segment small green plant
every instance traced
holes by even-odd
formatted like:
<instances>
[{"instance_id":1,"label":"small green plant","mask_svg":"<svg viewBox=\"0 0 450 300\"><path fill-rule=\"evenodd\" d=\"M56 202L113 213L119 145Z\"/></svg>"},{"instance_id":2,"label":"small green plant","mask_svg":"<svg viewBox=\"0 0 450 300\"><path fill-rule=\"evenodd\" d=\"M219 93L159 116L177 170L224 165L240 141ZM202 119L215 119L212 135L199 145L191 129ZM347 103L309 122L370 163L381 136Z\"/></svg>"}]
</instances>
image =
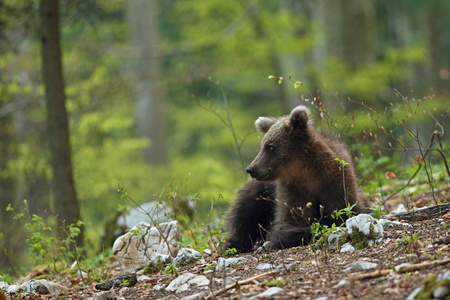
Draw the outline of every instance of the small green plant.
<instances>
[{"instance_id":1,"label":"small green plant","mask_svg":"<svg viewBox=\"0 0 450 300\"><path fill-rule=\"evenodd\" d=\"M125 287L129 286L129 281L127 279L123 278L121 284L120 282L120 287Z\"/></svg>"},{"instance_id":2,"label":"small green plant","mask_svg":"<svg viewBox=\"0 0 450 300\"><path fill-rule=\"evenodd\" d=\"M386 212L382 210L385 208L381 205L379 205L375 208L372 208L370 209L374 211L371 213L373 216L375 218L379 220L381 217L381 215L386 214Z\"/></svg>"},{"instance_id":3,"label":"small green plant","mask_svg":"<svg viewBox=\"0 0 450 300\"><path fill-rule=\"evenodd\" d=\"M63 261L69 263L73 262L75 260L78 262L83 249L77 248L76 239L81 233L81 227L85 224L81 221L65 226L61 226L59 231L55 232L46 222L49 222L38 215L29 213L27 200L24 200L24 205L26 213L28 217L28 221L24 222L24 226L29 235L29 237L25 240L29 247L30 256L35 260L36 264L44 264L50 262L52 262L56 272L57 270L57 261ZM14 213L14 220L22 220L26 217L24 213L16 213L10 203L5 209L9 212Z\"/></svg>"},{"instance_id":4,"label":"small green plant","mask_svg":"<svg viewBox=\"0 0 450 300\"><path fill-rule=\"evenodd\" d=\"M347 205L348 206L344 208L339 210L340 211L333 211L331 215L333 219L338 220L339 220L343 223L346 221L344 220L346 219L356 215L356 213L354 210L357 204L357 202L352 205L351 206L349 202ZM344 214L346 218L345 219L342 216L344 216Z\"/></svg>"},{"instance_id":5,"label":"small green plant","mask_svg":"<svg viewBox=\"0 0 450 300\"><path fill-rule=\"evenodd\" d=\"M178 277L178 271L176 267L172 264L167 264L165 267L165 273L167 274L171 274L171 275L176 277L177 275Z\"/></svg>"},{"instance_id":6,"label":"small green plant","mask_svg":"<svg viewBox=\"0 0 450 300\"><path fill-rule=\"evenodd\" d=\"M397 249L403 247L410 248L408 247L414 244L414 243L418 241L419 238L418 237L416 232L415 232L411 235L407 235L406 232L405 232L402 238L397 241Z\"/></svg>"},{"instance_id":7,"label":"small green plant","mask_svg":"<svg viewBox=\"0 0 450 300\"><path fill-rule=\"evenodd\" d=\"M225 255L227 256L231 256L237 254L237 249L235 248L230 248L225 250Z\"/></svg>"}]
</instances>

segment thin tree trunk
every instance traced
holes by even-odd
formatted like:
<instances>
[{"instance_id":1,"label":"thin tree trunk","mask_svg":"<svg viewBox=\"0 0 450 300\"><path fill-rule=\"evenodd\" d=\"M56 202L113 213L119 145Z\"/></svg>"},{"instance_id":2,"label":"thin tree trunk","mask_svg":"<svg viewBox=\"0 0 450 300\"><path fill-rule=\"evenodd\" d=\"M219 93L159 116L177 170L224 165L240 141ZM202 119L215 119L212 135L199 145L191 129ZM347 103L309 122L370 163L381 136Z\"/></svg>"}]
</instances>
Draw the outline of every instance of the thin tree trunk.
<instances>
[{"instance_id":1,"label":"thin tree trunk","mask_svg":"<svg viewBox=\"0 0 450 300\"><path fill-rule=\"evenodd\" d=\"M68 225L80 219L80 212L74 184L71 160L71 152L69 138L69 131L67 114L65 104L64 83L63 76L60 44L59 19L59 0L41 0L39 10L41 22L42 68L43 81L45 86L45 95L47 107L48 119L48 134L51 156L51 164L53 172L52 186L54 209L60 220L65 220L65 224ZM80 238L77 242L82 242Z\"/></svg>"},{"instance_id":2,"label":"thin tree trunk","mask_svg":"<svg viewBox=\"0 0 450 300\"><path fill-rule=\"evenodd\" d=\"M151 142L150 146L144 149L144 158L146 162L153 164L166 164L168 159L167 152L166 139L164 121L161 111L161 104L165 96L164 92L161 88L161 58L159 47L158 5L155 0L135 0L127 2L128 16L128 21L130 25L130 34L136 55L136 61L134 66L136 103L136 120L139 137L148 137Z\"/></svg>"}]
</instances>

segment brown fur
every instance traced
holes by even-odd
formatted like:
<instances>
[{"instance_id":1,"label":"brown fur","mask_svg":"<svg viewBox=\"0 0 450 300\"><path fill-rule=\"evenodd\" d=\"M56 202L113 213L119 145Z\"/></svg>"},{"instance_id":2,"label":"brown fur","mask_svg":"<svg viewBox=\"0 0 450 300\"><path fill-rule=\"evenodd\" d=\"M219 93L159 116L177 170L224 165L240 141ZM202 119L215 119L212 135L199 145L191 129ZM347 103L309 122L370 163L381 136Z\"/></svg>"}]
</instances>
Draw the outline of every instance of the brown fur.
<instances>
[{"instance_id":1,"label":"brown fur","mask_svg":"<svg viewBox=\"0 0 450 300\"><path fill-rule=\"evenodd\" d=\"M334 223L340 224L340 220L334 220L331 216L332 212L346 207L360 201L354 168L351 164L351 158L343 145L330 135L318 132L313 126L309 116L309 110L302 105L294 109L289 116L282 117L278 119L260 117L255 123L257 129L265 133L259 153L247 169L248 173L259 182L267 184L259 185L251 182L242 189L229 217L229 226L233 236L227 240L225 247L230 248L234 247L243 252L252 250L250 244L254 244L257 240L268 239L278 248L283 248L301 245L309 242L311 237L310 228L311 223L318 222L330 226ZM266 213L261 213L260 201L254 200L262 195L266 198L265 205ZM255 234L255 229L249 231L249 228L263 227L263 234ZM343 160L349 164L343 168L336 158ZM265 188L265 192L258 190L260 185ZM253 215L257 210L259 215Z\"/></svg>"}]
</instances>

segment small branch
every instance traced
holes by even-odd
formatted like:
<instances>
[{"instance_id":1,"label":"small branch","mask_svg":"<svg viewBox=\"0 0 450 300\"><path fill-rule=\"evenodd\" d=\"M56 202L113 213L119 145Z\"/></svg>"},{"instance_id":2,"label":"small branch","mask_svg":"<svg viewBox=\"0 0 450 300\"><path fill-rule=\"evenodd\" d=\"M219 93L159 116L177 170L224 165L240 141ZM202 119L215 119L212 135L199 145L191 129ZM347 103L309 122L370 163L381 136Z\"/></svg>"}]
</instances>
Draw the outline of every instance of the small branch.
<instances>
[{"instance_id":1,"label":"small branch","mask_svg":"<svg viewBox=\"0 0 450 300\"><path fill-rule=\"evenodd\" d=\"M243 285L250 283L251 283L255 280L265 276L272 275L278 273L278 271L271 271L264 273L248 278L247 279L230 284L212 293L205 298L206 299L214 299L219 295L225 292L238 286Z\"/></svg>"},{"instance_id":2,"label":"small branch","mask_svg":"<svg viewBox=\"0 0 450 300\"><path fill-rule=\"evenodd\" d=\"M422 166L422 164L419 164L419 166L415 173L412 176L404 186L392 194L383 201L383 203L384 203L391 198L407 187L418 173ZM432 146L434 142L434 138L437 136L439 137L438 131L437 133L436 131L432 134L429 147L427 148L425 152L422 156L423 161L424 159L424 163L425 165L425 160L428 154L432 148ZM431 181L430 182L430 178L428 175L428 171L427 173L428 179L430 184L432 185ZM434 197L434 191L433 193L433 198L435 202L437 202ZM433 191L434 189L434 187L432 186ZM422 155L422 150L421 153Z\"/></svg>"},{"instance_id":3,"label":"small branch","mask_svg":"<svg viewBox=\"0 0 450 300\"><path fill-rule=\"evenodd\" d=\"M442 260L436 261L429 261L421 263L403 266L397 270L389 269L377 270L372 272L354 275L346 278L343 280L352 281L361 280L382 277L395 272L399 273L403 273L435 267L440 265L444 265L450 263L450 257ZM333 282L337 283L338 281Z\"/></svg>"}]
</instances>

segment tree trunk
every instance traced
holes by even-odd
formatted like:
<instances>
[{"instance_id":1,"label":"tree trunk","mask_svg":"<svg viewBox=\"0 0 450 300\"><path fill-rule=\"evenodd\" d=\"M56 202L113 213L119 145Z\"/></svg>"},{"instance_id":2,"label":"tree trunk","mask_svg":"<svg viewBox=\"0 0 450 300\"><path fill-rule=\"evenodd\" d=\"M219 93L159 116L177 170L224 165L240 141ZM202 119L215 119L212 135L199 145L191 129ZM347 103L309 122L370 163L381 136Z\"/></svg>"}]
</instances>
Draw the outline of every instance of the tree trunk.
<instances>
[{"instance_id":1,"label":"tree trunk","mask_svg":"<svg viewBox=\"0 0 450 300\"><path fill-rule=\"evenodd\" d=\"M130 34L136 55L134 68L136 103L136 119L138 132L139 136L149 138L151 142L150 146L144 149L144 158L146 162L153 164L163 164L168 163L164 120L161 111L161 103L165 96L161 84L161 57L159 49L159 45L158 6L155 0L134 0L127 2L128 16L128 21L130 25Z\"/></svg>"},{"instance_id":2,"label":"tree trunk","mask_svg":"<svg viewBox=\"0 0 450 300\"><path fill-rule=\"evenodd\" d=\"M65 97L60 44L59 21L59 0L41 0L39 11L41 22L42 68L42 73L45 90L45 96L47 108L48 120L48 137L50 146L51 158L51 164L53 172L52 186L54 210L60 220L64 220L66 226L80 219L80 212L74 184L71 160L71 152L69 138L69 131L67 114L65 104ZM80 238L77 242L82 242Z\"/></svg>"}]
</instances>

